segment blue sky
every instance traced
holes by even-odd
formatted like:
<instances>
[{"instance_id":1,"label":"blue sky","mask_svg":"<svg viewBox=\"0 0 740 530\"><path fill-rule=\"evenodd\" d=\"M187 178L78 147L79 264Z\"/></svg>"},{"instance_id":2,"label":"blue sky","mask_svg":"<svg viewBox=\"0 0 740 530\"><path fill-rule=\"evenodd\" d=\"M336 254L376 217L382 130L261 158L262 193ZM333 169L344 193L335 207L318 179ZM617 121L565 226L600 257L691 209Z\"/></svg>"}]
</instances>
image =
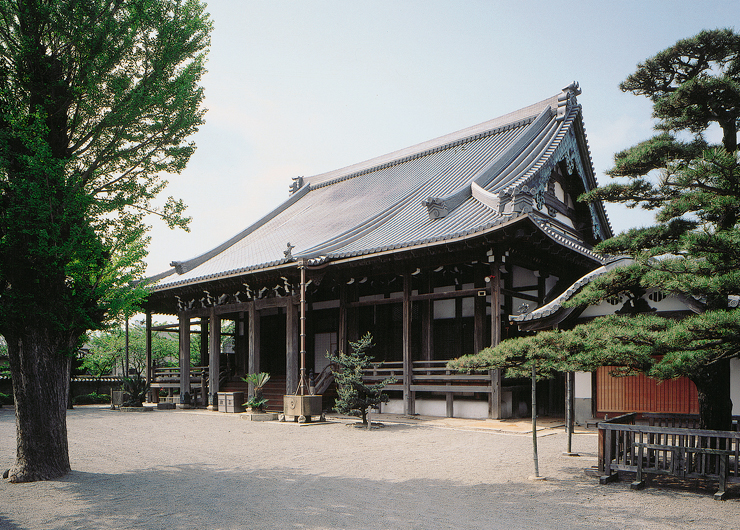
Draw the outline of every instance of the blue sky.
<instances>
[{"instance_id":1,"label":"blue sky","mask_svg":"<svg viewBox=\"0 0 740 530\"><path fill-rule=\"evenodd\" d=\"M148 262L150 275L167 269L171 261L193 258L226 240L286 200L292 176L309 176L355 163L483 122L552 96L574 80L580 83L585 126L598 181L609 182L603 172L611 166L613 154L652 135L651 107L648 99L619 91L618 85L643 60L678 41L706 29L730 27L740 31L740 1L496 1L428 0L418 1L306 0L300 1L210 0L207 5L215 26L204 84L206 91L207 122L193 138L198 148L183 174L169 176L170 184L163 194L183 198L193 219L190 233L170 230L155 219ZM606 205L615 232L652 222L650 214Z\"/></svg>"}]
</instances>

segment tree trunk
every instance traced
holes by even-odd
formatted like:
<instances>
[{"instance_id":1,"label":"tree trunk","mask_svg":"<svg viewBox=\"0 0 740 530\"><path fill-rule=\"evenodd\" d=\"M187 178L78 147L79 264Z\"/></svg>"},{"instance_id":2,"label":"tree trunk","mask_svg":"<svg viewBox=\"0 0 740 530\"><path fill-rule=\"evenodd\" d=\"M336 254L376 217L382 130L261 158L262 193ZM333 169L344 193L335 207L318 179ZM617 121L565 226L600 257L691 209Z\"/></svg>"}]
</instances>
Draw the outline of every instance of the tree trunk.
<instances>
[{"instance_id":1,"label":"tree trunk","mask_svg":"<svg viewBox=\"0 0 740 530\"><path fill-rule=\"evenodd\" d=\"M726 359L702 368L691 379L696 385L698 393L700 424L701 429L730 431L732 424L732 402L730 396L730 361Z\"/></svg>"},{"instance_id":2,"label":"tree trunk","mask_svg":"<svg viewBox=\"0 0 740 530\"><path fill-rule=\"evenodd\" d=\"M53 479L64 475L70 471L66 422L66 410L69 391L69 374L71 359L59 351L75 351L69 346L76 341L60 341L48 331L31 330L25 334L8 340L8 346L16 412L17 444L16 462L9 471L9 481L14 482L27 482ZM60 342L65 342L66 347L60 348Z\"/></svg>"}]
</instances>

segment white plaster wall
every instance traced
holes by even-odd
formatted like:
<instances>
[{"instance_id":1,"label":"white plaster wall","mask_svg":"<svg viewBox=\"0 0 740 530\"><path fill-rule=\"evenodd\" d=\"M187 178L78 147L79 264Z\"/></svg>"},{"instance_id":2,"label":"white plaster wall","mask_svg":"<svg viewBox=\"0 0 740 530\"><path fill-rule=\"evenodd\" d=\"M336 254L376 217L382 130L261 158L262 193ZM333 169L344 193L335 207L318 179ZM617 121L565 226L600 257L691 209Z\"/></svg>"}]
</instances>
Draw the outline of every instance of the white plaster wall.
<instances>
[{"instance_id":1,"label":"white plaster wall","mask_svg":"<svg viewBox=\"0 0 740 530\"><path fill-rule=\"evenodd\" d=\"M574 398L592 398L592 372L575 372L575 377Z\"/></svg>"},{"instance_id":2,"label":"white plaster wall","mask_svg":"<svg viewBox=\"0 0 740 530\"><path fill-rule=\"evenodd\" d=\"M655 302L648 299L650 306L655 308L659 311L684 311L689 310L688 306L676 296L670 295L665 298L659 302Z\"/></svg>"},{"instance_id":3,"label":"white plaster wall","mask_svg":"<svg viewBox=\"0 0 740 530\"><path fill-rule=\"evenodd\" d=\"M620 302L619 304L613 305L605 301L603 301L598 304L589 306L581 313L580 318L600 316L615 314L614 313L621 308L624 302Z\"/></svg>"},{"instance_id":4,"label":"white plaster wall","mask_svg":"<svg viewBox=\"0 0 740 530\"><path fill-rule=\"evenodd\" d=\"M433 302L433 319L448 319L455 318L455 299L450 299L448 300L437 300ZM455 290L455 286L444 286L440 287L434 287L434 293L443 292L450 292Z\"/></svg>"},{"instance_id":5,"label":"white plaster wall","mask_svg":"<svg viewBox=\"0 0 740 530\"><path fill-rule=\"evenodd\" d=\"M532 271L516 265L512 267L513 271L512 284L515 287L528 286L537 284L537 279Z\"/></svg>"},{"instance_id":6,"label":"white plaster wall","mask_svg":"<svg viewBox=\"0 0 740 530\"><path fill-rule=\"evenodd\" d=\"M575 226L571 218L559 212L557 212L555 216L555 219L560 222L572 228L576 227Z\"/></svg>"},{"instance_id":7,"label":"white plaster wall","mask_svg":"<svg viewBox=\"0 0 740 530\"><path fill-rule=\"evenodd\" d=\"M488 419L488 401L479 401L460 399L453 400L453 416L457 418L476 419ZM446 400L443 398L431 398L429 399L417 399L415 403L415 413L420 415L440 417L446 417L447 410L446 405ZM391 399L388 403L382 404L380 409L381 413L392 414L404 414L403 399ZM512 416L512 393L504 391L502 394L502 417L509 418Z\"/></svg>"},{"instance_id":8,"label":"white plaster wall","mask_svg":"<svg viewBox=\"0 0 740 530\"><path fill-rule=\"evenodd\" d=\"M561 202L565 203L566 201L565 193L560 183L556 182L554 184L554 191L555 195Z\"/></svg>"},{"instance_id":9,"label":"white plaster wall","mask_svg":"<svg viewBox=\"0 0 740 530\"><path fill-rule=\"evenodd\" d=\"M382 403L380 406L380 412L390 414L404 414L403 400L399 399L392 399L387 403Z\"/></svg>"}]
</instances>

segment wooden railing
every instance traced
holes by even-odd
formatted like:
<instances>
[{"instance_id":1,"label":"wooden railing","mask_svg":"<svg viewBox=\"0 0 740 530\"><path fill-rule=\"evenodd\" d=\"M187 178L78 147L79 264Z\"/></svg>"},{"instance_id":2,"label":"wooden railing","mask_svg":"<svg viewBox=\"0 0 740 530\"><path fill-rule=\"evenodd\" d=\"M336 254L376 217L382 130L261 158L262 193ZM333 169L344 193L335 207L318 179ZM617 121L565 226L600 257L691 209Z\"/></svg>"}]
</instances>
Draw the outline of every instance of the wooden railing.
<instances>
[{"instance_id":1,"label":"wooden railing","mask_svg":"<svg viewBox=\"0 0 740 530\"><path fill-rule=\"evenodd\" d=\"M167 368L154 368L152 375L151 388L180 388L180 367ZM209 368L207 366L203 367L190 367L190 385L199 387L205 381L207 381Z\"/></svg>"},{"instance_id":2,"label":"wooden railing","mask_svg":"<svg viewBox=\"0 0 740 530\"><path fill-rule=\"evenodd\" d=\"M462 393L467 392L491 393L491 385L492 377L489 371L474 373L461 373L447 368L448 361L440 360L438 361L413 361L412 368L410 390L424 392ZM373 363L373 367L364 371L363 378L366 382L374 383L379 382L388 377L395 377L398 381L385 387L389 390L402 390L404 373L402 361L391 362Z\"/></svg>"},{"instance_id":3,"label":"wooden railing","mask_svg":"<svg viewBox=\"0 0 740 530\"><path fill-rule=\"evenodd\" d=\"M652 413L644 413L640 416L651 426L670 427L696 429L700 428L700 419L699 415L689 414L674 414ZM739 426L740 422L740 416L732 416L731 432L740 430Z\"/></svg>"},{"instance_id":4,"label":"wooden railing","mask_svg":"<svg viewBox=\"0 0 740 530\"><path fill-rule=\"evenodd\" d=\"M206 366L190 367L190 397L194 404L207 405L207 394L209 367ZM150 387L155 393L161 389L169 389L171 394L173 390L180 388L180 377L181 373L179 367L153 368ZM179 403L181 397L175 398L171 397L162 399L162 401L174 402Z\"/></svg>"},{"instance_id":5,"label":"wooden railing","mask_svg":"<svg viewBox=\"0 0 740 530\"><path fill-rule=\"evenodd\" d=\"M334 371L339 369L339 364L331 363L325 367L315 379L314 390L316 394L323 394L330 386L334 381Z\"/></svg>"},{"instance_id":6,"label":"wooden railing","mask_svg":"<svg viewBox=\"0 0 740 530\"><path fill-rule=\"evenodd\" d=\"M740 483L740 433L735 431L700 430L692 428L635 425L636 414L628 414L599 423L599 468L602 485L618 479L620 471L636 473L636 480L632 485L633 489L641 489L645 484L641 475L669 475L681 478L702 478L718 481L718 490L714 498L724 499L726 483ZM653 415L652 422L659 423L657 415ZM680 418L670 418L665 421L674 421Z\"/></svg>"}]
</instances>

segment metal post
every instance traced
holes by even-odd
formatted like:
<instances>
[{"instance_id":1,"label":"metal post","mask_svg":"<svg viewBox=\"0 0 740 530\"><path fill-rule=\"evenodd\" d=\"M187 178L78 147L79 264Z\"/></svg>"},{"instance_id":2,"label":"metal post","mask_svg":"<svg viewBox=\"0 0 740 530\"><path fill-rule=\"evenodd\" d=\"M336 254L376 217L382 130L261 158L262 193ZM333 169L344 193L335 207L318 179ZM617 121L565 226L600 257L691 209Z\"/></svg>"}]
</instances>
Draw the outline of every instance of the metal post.
<instances>
[{"instance_id":1,"label":"metal post","mask_svg":"<svg viewBox=\"0 0 740 530\"><path fill-rule=\"evenodd\" d=\"M533 444L533 456L535 473L534 477L539 479L538 456L536 424L537 411L536 388L536 368L534 364L532 366L532 373L531 377L532 383L532 422Z\"/></svg>"},{"instance_id":2,"label":"metal post","mask_svg":"<svg viewBox=\"0 0 740 530\"><path fill-rule=\"evenodd\" d=\"M300 299L300 375L299 392L302 396L306 394L306 269L305 262L302 261L300 266L301 276Z\"/></svg>"},{"instance_id":3,"label":"metal post","mask_svg":"<svg viewBox=\"0 0 740 530\"><path fill-rule=\"evenodd\" d=\"M565 455L570 456L579 456L579 454L572 451L572 439L574 427L574 382L575 372L566 372L566 421L567 443L567 450Z\"/></svg>"},{"instance_id":4,"label":"metal post","mask_svg":"<svg viewBox=\"0 0 740 530\"><path fill-rule=\"evenodd\" d=\"M567 408L566 412L567 418L567 429L568 433L567 448L567 453L572 453L572 445L573 423L572 405L573 401L573 387L572 374L573 373L569 372L566 374L567 378L567 387L566 391L567 399Z\"/></svg>"}]
</instances>

